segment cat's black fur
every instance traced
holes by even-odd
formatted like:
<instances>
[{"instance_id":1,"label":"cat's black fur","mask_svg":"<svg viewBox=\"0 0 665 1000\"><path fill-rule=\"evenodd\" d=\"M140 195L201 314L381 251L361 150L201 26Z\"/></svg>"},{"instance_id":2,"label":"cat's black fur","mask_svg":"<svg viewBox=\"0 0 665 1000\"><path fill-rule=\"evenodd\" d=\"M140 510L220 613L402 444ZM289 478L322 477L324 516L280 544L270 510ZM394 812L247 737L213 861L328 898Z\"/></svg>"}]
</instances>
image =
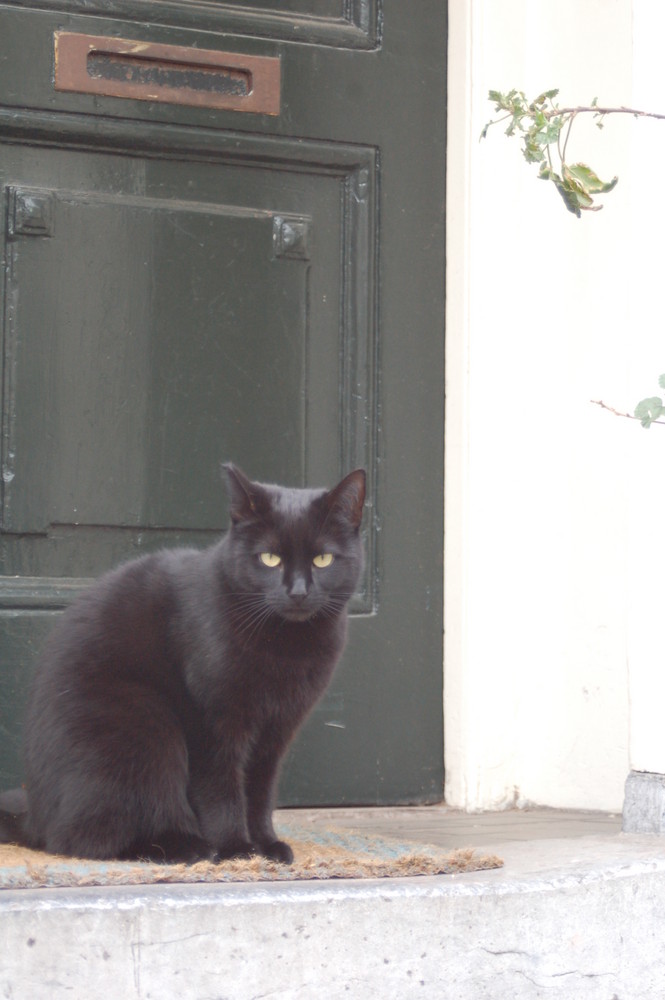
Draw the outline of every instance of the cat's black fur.
<instances>
[{"instance_id":1,"label":"cat's black fur","mask_svg":"<svg viewBox=\"0 0 665 1000\"><path fill-rule=\"evenodd\" d=\"M35 679L25 725L26 790L0 795L0 837L59 853L91 858L145 858L186 862L258 853L287 864L293 857L290 847L274 834L272 812L279 764L298 727L327 686L344 647L348 602L358 581L363 559L359 530L365 491L365 473L354 471L331 491L291 489L251 482L237 467L228 465L231 527L220 543L205 551L179 549L148 555L105 575L65 612L48 641ZM261 553L277 553L282 563L270 569L261 559ZM325 552L335 557L328 567L317 567L312 560Z\"/></svg>"}]
</instances>

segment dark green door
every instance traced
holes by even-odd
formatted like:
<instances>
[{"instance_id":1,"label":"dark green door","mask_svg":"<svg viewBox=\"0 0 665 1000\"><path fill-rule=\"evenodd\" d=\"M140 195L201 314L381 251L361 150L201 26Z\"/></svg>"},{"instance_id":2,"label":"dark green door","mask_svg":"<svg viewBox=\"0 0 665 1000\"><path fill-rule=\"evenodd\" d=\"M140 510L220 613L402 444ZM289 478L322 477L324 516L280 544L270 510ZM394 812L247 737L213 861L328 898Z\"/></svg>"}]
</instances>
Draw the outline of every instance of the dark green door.
<instances>
[{"instance_id":1,"label":"dark green door","mask_svg":"<svg viewBox=\"0 0 665 1000\"><path fill-rule=\"evenodd\" d=\"M119 561L164 545L209 544L224 530L227 516L219 463L233 459L255 478L295 484L326 485L358 465L368 469L370 494L366 520L367 570L355 607L347 652L333 684L291 752L281 787L284 803L318 804L432 801L442 796L442 490L445 3L441 0L296 0L281 4L135 0L39 0L28 9L21 3L0 4L0 185L4 278L0 308L3 335L2 510L0 601L0 787L20 780L20 718L36 650L55 617L88 580Z\"/></svg>"}]
</instances>

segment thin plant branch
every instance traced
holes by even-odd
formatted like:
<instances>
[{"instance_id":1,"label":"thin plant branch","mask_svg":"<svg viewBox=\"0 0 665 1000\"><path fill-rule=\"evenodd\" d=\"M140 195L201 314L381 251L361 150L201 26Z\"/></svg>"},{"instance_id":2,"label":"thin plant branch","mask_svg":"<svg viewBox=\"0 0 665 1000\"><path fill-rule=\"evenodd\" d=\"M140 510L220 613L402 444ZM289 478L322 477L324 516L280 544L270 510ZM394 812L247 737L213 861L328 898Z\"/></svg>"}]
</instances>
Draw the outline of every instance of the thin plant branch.
<instances>
[{"instance_id":1,"label":"thin plant branch","mask_svg":"<svg viewBox=\"0 0 665 1000\"><path fill-rule=\"evenodd\" d=\"M594 105L582 106L555 109L544 112L545 117L549 118L559 115L573 115L591 113L599 117L603 117L612 114L628 114L638 118L651 118L659 120L665 120L665 113L649 112L624 106L612 107L602 107Z\"/></svg>"},{"instance_id":2,"label":"thin plant branch","mask_svg":"<svg viewBox=\"0 0 665 1000\"><path fill-rule=\"evenodd\" d=\"M567 163L567 155L574 124L580 115L593 114L598 128L603 128L607 115L627 114L633 117L665 120L665 114L624 106L601 106L595 98L589 105L559 107L555 102L559 89L546 90L530 102L523 92L514 89L506 93L490 91L489 96L499 114L497 118L489 121L482 130L481 139L486 136L489 128L500 123L509 123L505 133L509 136L519 136L523 145L523 154L528 162L540 164L539 178L553 183L568 211L580 218L583 211L597 211L603 206L594 202L598 195L608 193L616 186L618 177L604 183L586 163Z\"/></svg>"},{"instance_id":3,"label":"thin plant branch","mask_svg":"<svg viewBox=\"0 0 665 1000\"><path fill-rule=\"evenodd\" d=\"M562 162L565 162L567 148L572 128L577 112L570 113L570 115L566 132L566 136L564 141L563 150L560 154L560 158Z\"/></svg>"},{"instance_id":4,"label":"thin plant branch","mask_svg":"<svg viewBox=\"0 0 665 1000\"><path fill-rule=\"evenodd\" d=\"M632 420L636 420L640 421L640 418L634 414L618 410L601 400L589 400L592 404L597 405L603 409L608 411L614 415ZM656 419L649 422L652 424L658 424L665 425L665 421Z\"/></svg>"},{"instance_id":5,"label":"thin plant branch","mask_svg":"<svg viewBox=\"0 0 665 1000\"><path fill-rule=\"evenodd\" d=\"M610 182L603 182L587 164L580 162L569 164L566 157L574 123L580 115L591 114L597 119L596 126L602 130L606 116L616 114L628 114L636 118L647 118L664 121L665 113L650 112L624 106L600 106L595 98L590 105L559 107L555 102L559 89L546 90L530 102L521 90L513 89L506 94L491 89L489 96L500 116L486 123L480 138L485 138L491 126L508 121L506 136L511 137L517 136L521 139L523 154L527 162L539 164L538 178L553 183L568 211L580 218L582 211L597 211L604 206L594 204L594 198L613 190L619 180L616 176ZM645 430L655 423L665 426L665 399L660 396L652 396L639 401L633 414L620 411L600 400L590 401L617 416L639 421ZM665 390L665 373L659 377L659 387Z\"/></svg>"}]
</instances>

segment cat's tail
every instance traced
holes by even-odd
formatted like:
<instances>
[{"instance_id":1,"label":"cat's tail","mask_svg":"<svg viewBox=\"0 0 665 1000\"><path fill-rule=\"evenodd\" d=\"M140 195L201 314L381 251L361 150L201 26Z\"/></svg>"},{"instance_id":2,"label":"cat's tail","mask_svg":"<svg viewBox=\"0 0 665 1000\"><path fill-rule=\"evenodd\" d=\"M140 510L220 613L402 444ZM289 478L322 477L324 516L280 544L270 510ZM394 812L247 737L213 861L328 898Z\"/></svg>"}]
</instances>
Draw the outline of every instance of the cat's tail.
<instances>
[{"instance_id":1,"label":"cat's tail","mask_svg":"<svg viewBox=\"0 0 665 1000\"><path fill-rule=\"evenodd\" d=\"M28 811L28 800L26 791L21 787L0 793L0 843L18 843L27 846L27 838L25 830Z\"/></svg>"}]
</instances>

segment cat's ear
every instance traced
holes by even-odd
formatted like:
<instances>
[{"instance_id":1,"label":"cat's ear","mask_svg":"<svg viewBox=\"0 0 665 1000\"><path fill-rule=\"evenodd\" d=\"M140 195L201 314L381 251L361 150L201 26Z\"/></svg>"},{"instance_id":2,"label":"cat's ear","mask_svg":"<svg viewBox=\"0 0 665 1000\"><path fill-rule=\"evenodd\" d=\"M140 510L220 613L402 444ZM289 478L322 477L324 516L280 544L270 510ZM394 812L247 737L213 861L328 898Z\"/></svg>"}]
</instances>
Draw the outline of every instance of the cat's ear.
<instances>
[{"instance_id":1,"label":"cat's ear","mask_svg":"<svg viewBox=\"0 0 665 1000\"><path fill-rule=\"evenodd\" d=\"M266 498L260 486L252 481L236 466L231 463L224 463L223 468L227 475L228 491L230 502L230 517L233 523L250 520L262 517L266 503Z\"/></svg>"},{"instance_id":2,"label":"cat's ear","mask_svg":"<svg viewBox=\"0 0 665 1000\"><path fill-rule=\"evenodd\" d=\"M359 469L350 473L333 489L328 492L325 498L329 513L339 515L354 528L358 528L361 524L366 487L366 475L364 469Z\"/></svg>"}]
</instances>

